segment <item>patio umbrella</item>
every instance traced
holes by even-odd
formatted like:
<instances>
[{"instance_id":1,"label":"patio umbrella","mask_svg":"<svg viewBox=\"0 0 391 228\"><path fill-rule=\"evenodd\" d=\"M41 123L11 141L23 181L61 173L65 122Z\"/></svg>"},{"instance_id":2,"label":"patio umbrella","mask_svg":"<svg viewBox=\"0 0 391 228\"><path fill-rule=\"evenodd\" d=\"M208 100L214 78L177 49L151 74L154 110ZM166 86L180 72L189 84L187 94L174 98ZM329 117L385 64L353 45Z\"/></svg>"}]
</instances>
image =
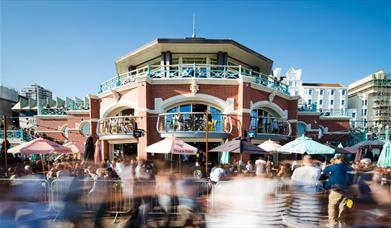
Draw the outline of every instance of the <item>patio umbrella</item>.
<instances>
[{"instance_id":1,"label":"patio umbrella","mask_svg":"<svg viewBox=\"0 0 391 228\"><path fill-rule=\"evenodd\" d=\"M63 146L68 148L70 149L72 153L84 153L84 148L78 144L77 144L73 142L67 142L69 143L65 143Z\"/></svg>"},{"instance_id":2,"label":"patio umbrella","mask_svg":"<svg viewBox=\"0 0 391 228\"><path fill-rule=\"evenodd\" d=\"M260 148L248 141L243 139L235 139L216 147L209 151L210 152L221 152L240 153L258 154L260 155L269 154L268 152L261 148Z\"/></svg>"},{"instance_id":3,"label":"patio umbrella","mask_svg":"<svg viewBox=\"0 0 391 228\"><path fill-rule=\"evenodd\" d=\"M335 151L335 153L346 154L352 154L356 153L355 150L348 147L344 148L342 146L342 148L338 145L339 146L335 146L330 144L325 144L328 146L334 149Z\"/></svg>"},{"instance_id":4,"label":"patio umbrella","mask_svg":"<svg viewBox=\"0 0 391 228\"><path fill-rule=\"evenodd\" d=\"M71 153L71 149L46 139L42 138L38 138L29 142L19 145L8 150L8 153L20 153L24 155L39 154L43 154L64 153Z\"/></svg>"},{"instance_id":5,"label":"patio umbrella","mask_svg":"<svg viewBox=\"0 0 391 228\"><path fill-rule=\"evenodd\" d=\"M342 144L343 143L339 143L337 147L340 148L344 148Z\"/></svg>"},{"instance_id":6,"label":"patio umbrella","mask_svg":"<svg viewBox=\"0 0 391 228\"><path fill-rule=\"evenodd\" d=\"M282 146L277 143L269 139L270 140L265 141L257 146L264 150L269 152L273 152L278 151L276 150Z\"/></svg>"},{"instance_id":7,"label":"patio umbrella","mask_svg":"<svg viewBox=\"0 0 391 228\"><path fill-rule=\"evenodd\" d=\"M351 148L357 150L361 147L370 146L383 146L384 144L384 142L380 140L364 140L366 141L362 141L350 147Z\"/></svg>"},{"instance_id":8,"label":"patio umbrella","mask_svg":"<svg viewBox=\"0 0 391 228\"><path fill-rule=\"evenodd\" d=\"M330 147L317 142L308 137L302 136L284 145L277 149L278 152L284 152L300 154L305 154L303 153L312 154L331 154L335 153L335 149L331 148Z\"/></svg>"},{"instance_id":9,"label":"patio umbrella","mask_svg":"<svg viewBox=\"0 0 391 228\"><path fill-rule=\"evenodd\" d=\"M86 139L85 148L84 156L85 160L93 160L94 158L95 146L94 148L93 138L94 137L90 136Z\"/></svg>"},{"instance_id":10,"label":"patio umbrella","mask_svg":"<svg viewBox=\"0 0 391 228\"><path fill-rule=\"evenodd\" d=\"M391 167L391 141L386 141L386 142L383 146L383 148L380 155L378 160L377 165L378 166L382 168L384 168Z\"/></svg>"},{"instance_id":11,"label":"patio umbrella","mask_svg":"<svg viewBox=\"0 0 391 228\"><path fill-rule=\"evenodd\" d=\"M101 145L101 144L100 140L97 140L95 144L94 162L97 163L101 163L102 161Z\"/></svg>"},{"instance_id":12,"label":"patio umbrella","mask_svg":"<svg viewBox=\"0 0 391 228\"><path fill-rule=\"evenodd\" d=\"M277 149L281 147L279 144L269 139L270 140L265 141L257 146L271 153L273 153L273 162L276 164L278 164L278 160L279 160L278 156Z\"/></svg>"},{"instance_id":13,"label":"patio umbrella","mask_svg":"<svg viewBox=\"0 0 391 228\"><path fill-rule=\"evenodd\" d=\"M198 149L186 143L182 140L176 137L168 137L163 140L153 144L146 147L146 151L147 153L168 154L191 155L195 155L197 153Z\"/></svg>"},{"instance_id":14,"label":"patio umbrella","mask_svg":"<svg viewBox=\"0 0 391 228\"><path fill-rule=\"evenodd\" d=\"M385 132L385 142L383 146L383 148L378 160L377 166L381 167L382 168L391 167L391 141L389 140L390 130L387 129Z\"/></svg>"}]
</instances>

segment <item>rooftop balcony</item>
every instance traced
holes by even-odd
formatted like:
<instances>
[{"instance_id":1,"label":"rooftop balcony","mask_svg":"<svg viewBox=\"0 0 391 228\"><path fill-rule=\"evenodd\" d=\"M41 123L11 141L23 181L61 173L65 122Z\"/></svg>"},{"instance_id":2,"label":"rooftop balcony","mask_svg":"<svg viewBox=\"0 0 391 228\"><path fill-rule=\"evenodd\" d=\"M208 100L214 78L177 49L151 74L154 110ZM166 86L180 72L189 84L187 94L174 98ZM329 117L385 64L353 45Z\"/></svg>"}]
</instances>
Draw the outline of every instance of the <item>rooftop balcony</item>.
<instances>
[{"instance_id":1,"label":"rooftop balcony","mask_svg":"<svg viewBox=\"0 0 391 228\"><path fill-rule=\"evenodd\" d=\"M172 135L180 137L203 138L206 136L206 126L208 126L208 137L213 138L227 138L232 130L232 123L230 115L209 113L208 116L208 121L206 121L206 114L203 112L180 112L178 113L167 113L159 114L156 128L163 138Z\"/></svg>"},{"instance_id":2,"label":"rooftop balcony","mask_svg":"<svg viewBox=\"0 0 391 228\"><path fill-rule=\"evenodd\" d=\"M316 104L311 104L313 105L307 105L299 106L298 110L299 112L310 113L318 113L323 117L349 117L349 113L348 113L347 109L332 109L328 110L322 109L318 109Z\"/></svg>"},{"instance_id":3,"label":"rooftop balcony","mask_svg":"<svg viewBox=\"0 0 391 228\"><path fill-rule=\"evenodd\" d=\"M245 76L253 78L252 82L278 91L287 95L289 95L288 86L279 81L274 78L241 66L214 65L204 64L180 64L178 65L161 66L159 65L150 65L122 74L114 77L104 82L100 86L99 94L100 93L107 91L111 89L130 84L136 81L136 78L146 77L152 79L175 79L182 78L187 79L191 78L204 79L227 79L234 80Z\"/></svg>"},{"instance_id":4,"label":"rooftop balcony","mask_svg":"<svg viewBox=\"0 0 391 228\"><path fill-rule=\"evenodd\" d=\"M118 140L125 139L134 139L133 132L136 127L137 119L140 117L128 116L113 116L115 117L111 117L99 119L97 126L97 133L101 140L120 139Z\"/></svg>"},{"instance_id":5,"label":"rooftop balcony","mask_svg":"<svg viewBox=\"0 0 391 228\"><path fill-rule=\"evenodd\" d=\"M259 139L264 140L269 139L277 141L283 140L287 140L290 136L292 132L290 123L287 120L279 118L269 117L251 117L251 121L250 130L248 133L251 138Z\"/></svg>"}]
</instances>

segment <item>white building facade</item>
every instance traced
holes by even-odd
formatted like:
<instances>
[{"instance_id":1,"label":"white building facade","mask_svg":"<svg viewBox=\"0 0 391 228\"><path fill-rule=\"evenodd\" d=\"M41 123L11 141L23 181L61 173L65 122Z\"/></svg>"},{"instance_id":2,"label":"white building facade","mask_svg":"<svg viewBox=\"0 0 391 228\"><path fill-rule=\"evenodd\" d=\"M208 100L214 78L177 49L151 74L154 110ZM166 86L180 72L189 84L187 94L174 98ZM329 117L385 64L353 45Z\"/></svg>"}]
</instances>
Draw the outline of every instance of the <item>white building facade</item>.
<instances>
[{"instance_id":1,"label":"white building facade","mask_svg":"<svg viewBox=\"0 0 391 228\"><path fill-rule=\"evenodd\" d=\"M380 70L369 75L349 85L349 103L348 101L349 113L351 116L351 128L359 128L366 129L373 132L383 132L385 126L391 124L391 74Z\"/></svg>"},{"instance_id":2,"label":"white building facade","mask_svg":"<svg viewBox=\"0 0 391 228\"><path fill-rule=\"evenodd\" d=\"M300 96L299 105L299 110L304 111L310 111L323 113L330 114L347 115L348 100L347 87L341 84L333 83L304 83L301 79L302 74L302 70L298 69L290 68L286 73L286 75L282 81L289 86L289 91L291 95L296 95Z\"/></svg>"}]
</instances>

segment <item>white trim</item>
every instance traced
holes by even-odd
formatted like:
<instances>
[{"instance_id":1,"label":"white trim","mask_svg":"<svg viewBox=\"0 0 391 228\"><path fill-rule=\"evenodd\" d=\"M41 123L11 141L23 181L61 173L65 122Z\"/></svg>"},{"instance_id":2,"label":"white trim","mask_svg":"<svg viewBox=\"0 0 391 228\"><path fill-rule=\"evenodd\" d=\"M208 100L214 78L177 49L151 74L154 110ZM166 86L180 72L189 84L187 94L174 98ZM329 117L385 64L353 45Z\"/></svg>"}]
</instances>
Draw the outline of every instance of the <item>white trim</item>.
<instances>
[{"instance_id":1,"label":"white trim","mask_svg":"<svg viewBox=\"0 0 391 228\"><path fill-rule=\"evenodd\" d=\"M340 131L337 131L333 132L329 132L325 133L325 135L328 134L326 135L339 134L349 134L349 132Z\"/></svg>"},{"instance_id":2,"label":"white trim","mask_svg":"<svg viewBox=\"0 0 391 228\"><path fill-rule=\"evenodd\" d=\"M87 94L87 96L90 100L92 98L95 99L99 99L99 96L98 96L94 94Z\"/></svg>"},{"instance_id":3,"label":"white trim","mask_svg":"<svg viewBox=\"0 0 391 228\"><path fill-rule=\"evenodd\" d=\"M287 111L285 111L280 107L274 103L273 102L265 101L259 101L254 103L250 102L250 110L252 110L260 108L269 108L276 112L281 118L286 119L287 119L288 113L287 115Z\"/></svg>"},{"instance_id":4,"label":"white trim","mask_svg":"<svg viewBox=\"0 0 391 228\"><path fill-rule=\"evenodd\" d=\"M277 90L261 85L253 83L251 83L251 88L270 93L275 92L277 96L279 96L287 100L299 100L300 98L300 96L293 96L287 95ZM245 78L245 76L242 77Z\"/></svg>"},{"instance_id":5,"label":"white trim","mask_svg":"<svg viewBox=\"0 0 391 228\"><path fill-rule=\"evenodd\" d=\"M159 113L164 113L167 108L176 104L186 102L195 102L193 101L200 102L210 104L215 106L223 111L223 115L231 111L226 102L223 100L217 97L206 94L198 93L194 95L190 93L188 94L182 94L171 97L163 101L161 101L157 107L155 106L155 110ZM156 101L155 104L156 105Z\"/></svg>"},{"instance_id":6,"label":"white trim","mask_svg":"<svg viewBox=\"0 0 391 228\"><path fill-rule=\"evenodd\" d=\"M225 114L238 114L238 115L243 113L247 113L251 114L251 109L237 109L239 110L234 110L228 113Z\"/></svg>"},{"instance_id":7,"label":"white trim","mask_svg":"<svg viewBox=\"0 0 391 228\"><path fill-rule=\"evenodd\" d=\"M350 117L346 116L320 116L320 118L318 119L323 120L350 120Z\"/></svg>"},{"instance_id":8,"label":"white trim","mask_svg":"<svg viewBox=\"0 0 391 228\"><path fill-rule=\"evenodd\" d=\"M38 119L68 119L68 115L36 115L35 117Z\"/></svg>"},{"instance_id":9,"label":"white trim","mask_svg":"<svg viewBox=\"0 0 391 228\"><path fill-rule=\"evenodd\" d=\"M202 84L223 85L237 85L239 84L238 79L231 79L211 78L204 78L200 79L194 78L154 78L150 79L146 79L149 84L156 85L177 84L181 84L181 85L185 84L189 84L190 85L195 80L197 84Z\"/></svg>"},{"instance_id":10,"label":"white trim","mask_svg":"<svg viewBox=\"0 0 391 228\"><path fill-rule=\"evenodd\" d=\"M90 110L69 110L71 111L66 111L67 114L90 114Z\"/></svg>"},{"instance_id":11,"label":"white trim","mask_svg":"<svg viewBox=\"0 0 391 228\"><path fill-rule=\"evenodd\" d=\"M109 116L107 115L112 111L117 108L124 107L130 108L135 110L135 113L138 106L137 104L128 100L124 100L124 101L117 102L110 106L100 110L100 118L104 118Z\"/></svg>"},{"instance_id":12,"label":"white trim","mask_svg":"<svg viewBox=\"0 0 391 228\"><path fill-rule=\"evenodd\" d=\"M60 130L38 130L35 132L40 133L59 133L63 134L64 132ZM65 136L64 138L66 138Z\"/></svg>"},{"instance_id":13,"label":"white trim","mask_svg":"<svg viewBox=\"0 0 391 228\"><path fill-rule=\"evenodd\" d=\"M297 113L298 115L307 116L320 116L320 112L302 112L298 111Z\"/></svg>"}]
</instances>

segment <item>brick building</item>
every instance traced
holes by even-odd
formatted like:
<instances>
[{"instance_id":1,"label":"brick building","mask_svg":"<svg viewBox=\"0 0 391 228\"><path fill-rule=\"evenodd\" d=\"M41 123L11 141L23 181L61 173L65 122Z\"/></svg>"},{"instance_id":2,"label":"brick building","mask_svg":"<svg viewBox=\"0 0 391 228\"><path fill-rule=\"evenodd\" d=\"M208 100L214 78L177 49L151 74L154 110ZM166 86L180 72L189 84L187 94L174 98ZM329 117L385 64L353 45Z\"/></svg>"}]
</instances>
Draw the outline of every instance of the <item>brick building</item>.
<instances>
[{"instance_id":1,"label":"brick building","mask_svg":"<svg viewBox=\"0 0 391 228\"><path fill-rule=\"evenodd\" d=\"M120 58L115 62L118 75L102 83L96 95L89 95L89 111L67 111L64 116L37 115L38 130L56 138L81 143L85 141L86 134L82 130L87 128L96 140L101 140L103 157L110 158L116 155L147 157L145 147L166 137L174 135L201 149L205 147L206 126L208 126L209 148L213 148L226 140L251 133L253 143L257 144L269 139L284 142L296 137L299 132L297 128L299 122L303 131L310 133L322 128L323 132L321 136L335 132L348 132L349 120L337 117L329 118L320 116L315 113L298 113L298 96L291 96L286 85L272 76L272 60L230 39L184 38L186 39L158 39ZM134 137L135 128L145 130L144 137Z\"/></svg>"}]
</instances>

